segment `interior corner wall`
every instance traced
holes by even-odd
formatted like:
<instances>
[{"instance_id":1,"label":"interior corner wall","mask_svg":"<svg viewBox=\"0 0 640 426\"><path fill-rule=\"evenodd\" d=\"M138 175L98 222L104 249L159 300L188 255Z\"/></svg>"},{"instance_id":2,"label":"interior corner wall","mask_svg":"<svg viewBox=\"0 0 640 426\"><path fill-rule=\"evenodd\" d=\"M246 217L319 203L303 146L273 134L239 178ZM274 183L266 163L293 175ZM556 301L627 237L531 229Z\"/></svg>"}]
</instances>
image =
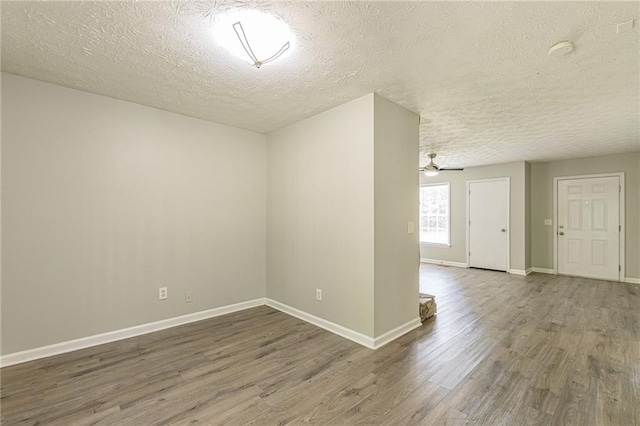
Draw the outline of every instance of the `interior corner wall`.
<instances>
[{"instance_id":1,"label":"interior corner wall","mask_svg":"<svg viewBox=\"0 0 640 426\"><path fill-rule=\"evenodd\" d=\"M525 206L524 211L525 215L524 219L525 223L525 270L529 271L532 266L531 253L531 164L527 162L524 163L525 171Z\"/></svg>"},{"instance_id":2,"label":"interior corner wall","mask_svg":"<svg viewBox=\"0 0 640 426\"><path fill-rule=\"evenodd\" d=\"M263 135L17 76L2 73L2 355L255 299L265 297L265 255L266 139ZM158 287L168 286L168 300L158 301ZM185 291L193 291L193 303L185 304Z\"/></svg>"},{"instance_id":3,"label":"interior corner wall","mask_svg":"<svg viewBox=\"0 0 640 426\"><path fill-rule=\"evenodd\" d=\"M0 242L2 241L2 222L1 218L2 206L2 137L1 133L2 125L2 103L0 100ZM0 356L4 353L2 345L2 315L1 311L2 307L2 260L2 244L0 243ZM0 96L2 92L2 79L0 73Z\"/></svg>"},{"instance_id":4,"label":"interior corner wall","mask_svg":"<svg viewBox=\"0 0 640 426\"><path fill-rule=\"evenodd\" d=\"M374 291L375 333L376 337L416 319L418 315L417 303L419 290L418 216L419 194L418 164L419 152L419 116L381 97L376 95L374 101L374 169L375 181L374 188L375 224L375 278ZM415 223L415 233L408 234L408 222Z\"/></svg>"},{"instance_id":5,"label":"interior corner wall","mask_svg":"<svg viewBox=\"0 0 640 426\"><path fill-rule=\"evenodd\" d=\"M370 337L373 335L374 225L374 142L374 95L370 94L288 126L267 136L267 297L294 308ZM322 301L316 301L316 289L322 289Z\"/></svg>"},{"instance_id":6,"label":"interior corner wall","mask_svg":"<svg viewBox=\"0 0 640 426\"><path fill-rule=\"evenodd\" d=\"M544 224L544 220L553 218L553 177L572 176L618 172L625 172L625 234L626 250L625 265L627 278L640 278L640 222L639 218L640 204L640 152L628 153L589 158L538 163L532 163L531 179L532 185L531 231L532 263L533 267L548 269L553 269L553 236L554 228Z\"/></svg>"},{"instance_id":7,"label":"interior corner wall","mask_svg":"<svg viewBox=\"0 0 640 426\"><path fill-rule=\"evenodd\" d=\"M467 168L463 171L442 172L434 177L427 177L421 174L420 179L421 184L450 182L451 212L451 247L437 247L425 245L420 246L420 257L424 259L462 263L466 263L466 182L472 180L488 179L504 177L510 177L510 269L521 271L526 270L526 246L530 243L526 241L525 218L525 162L514 162L487 166Z\"/></svg>"}]
</instances>

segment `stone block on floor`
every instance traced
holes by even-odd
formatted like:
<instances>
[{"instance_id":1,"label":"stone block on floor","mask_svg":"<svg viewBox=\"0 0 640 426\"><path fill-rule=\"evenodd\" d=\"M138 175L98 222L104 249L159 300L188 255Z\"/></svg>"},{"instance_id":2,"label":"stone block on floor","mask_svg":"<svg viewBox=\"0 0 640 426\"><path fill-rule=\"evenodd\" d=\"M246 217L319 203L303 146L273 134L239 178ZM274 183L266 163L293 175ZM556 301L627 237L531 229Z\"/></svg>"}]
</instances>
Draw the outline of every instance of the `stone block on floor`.
<instances>
[{"instance_id":1,"label":"stone block on floor","mask_svg":"<svg viewBox=\"0 0 640 426\"><path fill-rule=\"evenodd\" d=\"M421 321L423 322L427 319L433 316L437 313L437 306L435 300L435 296L430 294L420 293L419 296L419 309Z\"/></svg>"}]
</instances>

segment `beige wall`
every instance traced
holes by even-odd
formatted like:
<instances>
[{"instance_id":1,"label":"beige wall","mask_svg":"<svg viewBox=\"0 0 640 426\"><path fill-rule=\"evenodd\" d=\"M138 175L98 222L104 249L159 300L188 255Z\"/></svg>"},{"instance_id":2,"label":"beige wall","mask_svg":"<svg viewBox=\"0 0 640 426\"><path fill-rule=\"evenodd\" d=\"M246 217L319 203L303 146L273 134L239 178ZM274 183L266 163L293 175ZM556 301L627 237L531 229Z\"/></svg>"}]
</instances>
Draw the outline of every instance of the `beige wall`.
<instances>
[{"instance_id":1,"label":"beige wall","mask_svg":"<svg viewBox=\"0 0 640 426\"><path fill-rule=\"evenodd\" d=\"M2 162L2 136L1 132L2 126L2 103L0 100L0 242L2 241L2 219L1 221L2 213ZM3 351L2 338L2 332L3 328L2 319L2 291L2 256L2 244L0 243L0 356L6 352ZM2 79L0 78L0 95L2 92ZM2 74L0 72L0 77Z\"/></svg>"},{"instance_id":2,"label":"beige wall","mask_svg":"<svg viewBox=\"0 0 640 426\"><path fill-rule=\"evenodd\" d=\"M431 178L421 177L421 184L445 182L451 182L451 248L421 246L421 258L465 263L466 239L466 207L465 182L469 180L508 176L511 177L511 269L524 269L533 268L553 269L553 228L544 224L544 219L552 219L553 213L552 186L554 177L613 172L624 172L626 188L626 277L637 279L640 275L640 221L637 213L640 207L640 153L628 153L603 157L528 164L520 162L472 168L468 168L463 172L447 172Z\"/></svg>"},{"instance_id":3,"label":"beige wall","mask_svg":"<svg viewBox=\"0 0 640 426\"><path fill-rule=\"evenodd\" d=\"M407 234L407 221L417 222L418 184L416 173L418 153L418 116L376 95L371 94L294 124L268 135L267 232L267 297L371 337L375 337L418 318L418 255L417 234ZM322 288L323 301L315 301L315 291Z\"/></svg>"},{"instance_id":4,"label":"beige wall","mask_svg":"<svg viewBox=\"0 0 640 426\"><path fill-rule=\"evenodd\" d=\"M379 336L390 330L415 319L418 315L417 303L419 288L418 229L419 180L416 171L418 167L419 119L417 115L379 96L374 97L374 121L375 227L375 336ZM415 233L408 235L407 224L410 220L416 225Z\"/></svg>"},{"instance_id":5,"label":"beige wall","mask_svg":"<svg viewBox=\"0 0 640 426\"><path fill-rule=\"evenodd\" d=\"M418 242L417 116L376 95L367 95L266 136L2 73L2 244L1 355L267 296L301 310L374 338L415 318L418 283ZM435 178L420 177L421 183L451 182L451 248L420 247L420 258L466 262L466 181L510 176L511 194L510 269L552 268L553 230L543 220L552 217L552 177L623 171L626 177L626 277L640 278L640 152L599 158L531 164L521 162L471 168L461 172L444 172ZM159 286L169 287L169 300L157 301ZM194 303L184 304L184 291L194 292ZM407 221L416 222L416 234L407 234ZM315 301L315 288L323 289L323 302Z\"/></svg>"},{"instance_id":6,"label":"beige wall","mask_svg":"<svg viewBox=\"0 0 640 426\"><path fill-rule=\"evenodd\" d=\"M5 354L137 325L265 296L265 136L258 134L12 75L2 74L2 353ZM168 286L169 300L158 301L158 290L162 286ZM193 291L194 303L184 303L184 292Z\"/></svg>"},{"instance_id":7,"label":"beige wall","mask_svg":"<svg viewBox=\"0 0 640 426\"><path fill-rule=\"evenodd\" d=\"M422 245L420 249L420 257L426 259L442 260L453 262L466 263L466 181L505 177L510 177L510 269L522 271L526 269L526 225L525 210L526 204L525 165L524 161L487 166L468 168L461 172L442 172L436 177L427 177L420 173L421 184L450 182L451 210L451 248L435 247Z\"/></svg>"},{"instance_id":8,"label":"beige wall","mask_svg":"<svg viewBox=\"0 0 640 426\"><path fill-rule=\"evenodd\" d=\"M624 172L626 192L625 204L626 228L626 276L632 278L640 278L640 221L638 213L640 209L640 152L609 156L532 164L531 178L532 192L532 222L531 231L532 235L531 244L533 267L553 269L553 226L544 226L544 219L553 219L553 178L557 177L615 172Z\"/></svg>"},{"instance_id":9,"label":"beige wall","mask_svg":"<svg viewBox=\"0 0 640 426\"><path fill-rule=\"evenodd\" d=\"M525 214L524 220L525 232L525 269L529 270L532 266L531 253L531 243L530 245L531 237L531 164L525 161L525 206L524 210Z\"/></svg>"},{"instance_id":10,"label":"beige wall","mask_svg":"<svg viewBox=\"0 0 640 426\"><path fill-rule=\"evenodd\" d=\"M374 95L371 94L306 119L268 135L267 162L267 265L268 297L303 311L369 336L373 336L374 225L373 104ZM315 297L317 287L323 290L323 302L318 302Z\"/></svg>"}]
</instances>

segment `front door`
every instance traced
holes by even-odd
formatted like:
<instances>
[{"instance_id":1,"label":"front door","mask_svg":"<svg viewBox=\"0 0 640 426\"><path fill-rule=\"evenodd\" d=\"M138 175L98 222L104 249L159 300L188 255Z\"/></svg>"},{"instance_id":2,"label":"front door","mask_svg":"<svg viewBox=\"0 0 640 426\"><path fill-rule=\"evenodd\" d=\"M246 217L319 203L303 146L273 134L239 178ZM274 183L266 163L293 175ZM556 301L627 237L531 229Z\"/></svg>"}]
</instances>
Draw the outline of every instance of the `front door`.
<instances>
[{"instance_id":1,"label":"front door","mask_svg":"<svg viewBox=\"0 0 640 426\"><path fill-rule=\"evenodd\" d=\"M563 274L619 281L619 261L620 217L619 213L620 197L620 184L619 177L601 177L595 178L558 180L557 238L557 257L558 273Z\"/></svg>"},{"instance_id":2,"label":"front door","mask_svg":"<svg viewBox=\"0 0 640 426\"><path fill-rule=\"evenodd\" d=\"M508 271L509 223L509 180L505 178L482 181L470 181L468 198L469 218L468 230L469 240L469 266L473 267L503 271Z\"/></svg>"}]
</instances>

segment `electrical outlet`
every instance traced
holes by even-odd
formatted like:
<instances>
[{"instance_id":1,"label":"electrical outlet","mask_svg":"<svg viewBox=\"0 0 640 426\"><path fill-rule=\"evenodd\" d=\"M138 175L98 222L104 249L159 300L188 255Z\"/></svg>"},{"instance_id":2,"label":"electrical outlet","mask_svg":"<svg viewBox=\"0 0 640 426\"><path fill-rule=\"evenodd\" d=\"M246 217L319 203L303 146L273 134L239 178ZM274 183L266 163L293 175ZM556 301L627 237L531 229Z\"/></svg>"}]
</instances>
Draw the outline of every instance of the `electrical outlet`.
<instances>
[{"instance_id":1,"label":"electrical outlet","mask_svg":"<svg viewBox=\"0 0 640 426\"><path fill-rule=\"evenodd\" d=\"M167 299L168 295L168 291L167 287L163 287L159 288L159 300L163 300Z\"/></svg>"},{"instance_id":2,"label":"electrical outlet","mask_svg":"<svg viewBox=\"0 0 640 426\"><path fill-rule=\"evenodd\" d=\"M192 303L193 299L193 292L191 291L187 291L185 294L185 303Z\"/></svg>"},{"instance_id":3,"label":"electrical outlet","mask_svg":"<svg viewBox=\"0 0 640 426\"><path fill-rule=\"evenodd\" d=\"M316 289L316 300L318 301L322 301L322 290L320 289Z\"/></svg>"}]
</instances>

